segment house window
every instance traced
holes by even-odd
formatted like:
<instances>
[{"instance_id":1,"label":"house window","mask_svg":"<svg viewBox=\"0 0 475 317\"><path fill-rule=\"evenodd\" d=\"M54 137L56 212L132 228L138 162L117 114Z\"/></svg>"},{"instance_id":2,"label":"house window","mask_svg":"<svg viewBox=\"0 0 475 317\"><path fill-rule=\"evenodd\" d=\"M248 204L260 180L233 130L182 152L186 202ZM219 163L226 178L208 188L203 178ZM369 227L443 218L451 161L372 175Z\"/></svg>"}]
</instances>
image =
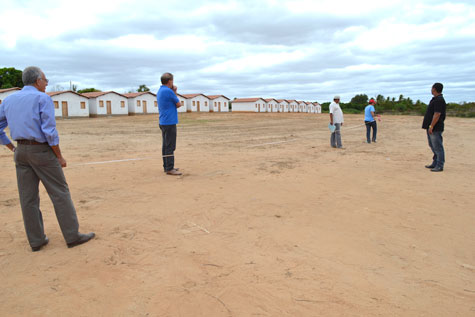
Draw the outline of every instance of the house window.
<instances>
[{"instance_id":1,"label":"house window","mask_svg":"<svg viewBox=\"0 0 475 317\"><path fill-rule=\"evenodd\" d=\"M157 107L158 107L158 105L157 101L154 101L154 106Z\"/></svg>"},{"instance_id":2,"label":"house window","mask_svg":"<svg viewBox=\"0 0 475 317\"><path fill-rule=\"evenodd\" d=\"M85 109L86 107L86 103L84 102L80 102L80 109Z\"/></svg>"},{"instance_id":3,"label":"house window","mask_svg":"<svg viewBox=\"0 0 475 317\"><path fill-rule=\"evenodd\" d=\"M184 106L185 105L184 101L181 101L181 105Z\"/></svg>"},{"instance_id":4,"label":"house window","mask_svg":"<svg viewBox=\"0 0 475 317\"><path fill-rule=\"evenodd\" d=\"M104 102L105 101L101 100L99 102L99 107L104 107Z\"/></svg>"},{"instance_id":5,"label":"house window","mask_svg":"<svg viewBox=\"0 0 475 317\"><path fill-rule=\"evenodd\" d=\"M192 101L193 108L194 107L196 106L195 101Z\"/></svg>"},{"instance_id":6,"label":"house window","mask_svg":"<svg viewBox=\"0 0 475 317\"><path fill-rule=\"evenodd\" d=\"M208 106L208 102L206 100L205 102L205 107L207 107Z\"/></svg>"},{"instance_id":7,"label":"house window","mask_svg":"<svg viewBox=\"0 0 475 317\"><path fill-rule=\"evenodd\" d=\"M137 100L137 107L140 107L141 105L140 100Z\"/></svg>"},{"instance_id":8,"label":"house window","mask_svg":"<svg viewBox=\"0 0 475 317\"><path fill-rule=\"evenodd\" d=\"M121 108L125 108L125 101L121 101Z\"/></svg>"},{"instance_id":9,"label":"house window","mask_svg":"<svg viewBox=\"0 0 475 317\"><path fill-rule=\"evenodd\" d=\"M54 101L54 107L55 109L59 109L59 105L58 101Z\"/></svg>"}]
</instances>

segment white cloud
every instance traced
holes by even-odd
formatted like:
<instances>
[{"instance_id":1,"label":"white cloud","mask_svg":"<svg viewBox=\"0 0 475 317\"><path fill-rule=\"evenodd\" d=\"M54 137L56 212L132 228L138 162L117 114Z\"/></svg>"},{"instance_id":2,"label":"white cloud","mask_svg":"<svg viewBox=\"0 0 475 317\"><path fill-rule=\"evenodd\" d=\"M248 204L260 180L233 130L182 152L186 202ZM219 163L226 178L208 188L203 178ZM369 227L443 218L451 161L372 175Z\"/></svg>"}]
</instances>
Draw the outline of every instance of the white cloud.
<instances>
[{"instance_id":1,"label":"white cloud","mask_svg":"<svg viewBox=\"0 0 475 317\"><path fill-rule=\"evenodd\" d=\"M350 0L244 0L159 2L150 0L138 2L129 0L109 1L86 0L79 3L59 0L33 1L2 1L0 37L0 66L21 68L35 63L49 72L53 85L71 80L89 86L98 85L100 89L117 89L121 91L142 83L152 86L156 85L161 71L174 71L182 90L222 93L230 97L252 95L284 97L288 91L299 93L288 98L321 100L337 92L348 97L356 91L360 93L403 94L415 99L427 99L427 89L434 81L442 81L447 88L446 96L453 96L454 100L475 100L475 89L472 78L475 71L475 3L465 0L396 0L391 2L371 0L354 1Z\"/></svg>"},{"instance_id":2,"label":"white cloud","mask_svg":"<svg viewBox=\"0 0 475 317\"><path fill-rule=\"evenodd\" d=\"M210 66L203 69L201 72L206 73L219 73L226 72L235 73L252 72L260 70L265 70L265 68L291 61L299 60L305 58L309 54L301 50L296 50L289 52L283 52L265 53L245 54L245 56L239 58L227 60Z\"/></svg>"}]
</instances>

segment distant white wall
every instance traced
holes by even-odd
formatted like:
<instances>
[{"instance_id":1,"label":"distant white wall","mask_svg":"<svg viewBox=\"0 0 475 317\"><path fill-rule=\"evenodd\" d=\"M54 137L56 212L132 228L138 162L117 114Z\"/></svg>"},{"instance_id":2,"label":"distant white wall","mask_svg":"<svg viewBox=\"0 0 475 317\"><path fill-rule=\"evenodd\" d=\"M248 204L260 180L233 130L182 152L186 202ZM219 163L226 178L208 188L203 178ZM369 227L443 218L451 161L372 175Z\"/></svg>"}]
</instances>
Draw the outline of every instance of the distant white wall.
<instances>
[{"instance_id":1,"label":"distant white wall","mask_svg":"<svg viewBox=\"0 0 475 317\"><path fill-rule=\"evenodd\" d=\"M128 102L126 97L121 96L114 93L108 93L95 98L90 98L91 100L94 99L96 103L95 106L96 115L109 115L107 114L116 115L128 115ZM110 109L110 113L108 113L108 109Z\"/></svg>"},{"instance_id":2,"label":"distant white wall","mask_svg":"<svg viewBox=\"0 0 475 317\"><path fill-rule=\"evenodd\" d=\"M242 102L232 103L232 111L235 112L258 112L258 105L257 107L258 102L257 101L255 102Z\"/></svg>"},{"instance_id":3,"label":"distant white wall","mask_svg":"<svg viewBox=\"0 0 475 317\"><path fill-rule=\"evenodd\" d=\"M129 113L134 114L135 114L158 113L158 107L155 107L155 104L156 98L153 94L149 93L145 94L142 94L142 95L131 98L127 98L128 100L128 109Z\"/></svg>"},{"instance_id":4,"label":"distant white wall","mask_svg":"<svg viewBox=\"0 0 475 317\"><path fill-rule=\"evenodd\" d=\"M210 112L212 108L213 112L229 112L229 100L223 97L219 97L212 100L210 100L211 105L210 110Z\"/></svg>"},{"instance_id":5,"label":"distant white wall","mask_svg":"<svg viewBox=\"0 0 475 317\"><path fill-rule=\"evenodd\" d=\"M202 95L199 95L194 97L187 100L188 104L187 106L187 110L191 110L191 112L209 112L210 106L210 100L206 97Z\"/></svg>"},{"instance_id":6,"label":"distant white wall","mask_svg":"<svg viewBox=\"0 0 475 317\"><path fill-rule=\"evenodd\" d=\"M177 111L183 113L183 112L187 112L187 99L183 97L180 95L177 96L179 100L182 105L182 106L177 109Z\"/></svg>"},{"instance_id":7,"label":"distant white wall","mask_svg":"<svg viewBox=\"0 0 475 317\"><path fill-rule=\"evenodd\" d=\"M89 99L83 96L78 95L70 92L66 92L64 93L55 95L51 97L53 101L55 110L55 117L88 117L90 112ZM63 113L63 109L67 111L67 113Z\"/></svg>"}]
</instances>

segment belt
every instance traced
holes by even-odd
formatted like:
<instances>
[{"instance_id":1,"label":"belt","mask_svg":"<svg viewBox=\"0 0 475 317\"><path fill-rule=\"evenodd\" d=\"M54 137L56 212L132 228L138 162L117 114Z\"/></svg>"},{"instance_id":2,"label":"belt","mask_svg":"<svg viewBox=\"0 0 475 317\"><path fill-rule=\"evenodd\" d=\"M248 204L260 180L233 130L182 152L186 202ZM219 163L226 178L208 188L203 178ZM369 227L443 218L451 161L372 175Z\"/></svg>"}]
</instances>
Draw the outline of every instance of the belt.
<instances>
[{"instance_id":1,"label":"belt","mask_svg":"<svg viewBox=\"0 0 475 317\"><path fill-rule=\"evenodd\" d=\"M32 140L31 140L19 139L21 140L16 140L18 144L31 145L44 145L48 144L46 142L42 143Z\"/></svg>"}]
</instances>

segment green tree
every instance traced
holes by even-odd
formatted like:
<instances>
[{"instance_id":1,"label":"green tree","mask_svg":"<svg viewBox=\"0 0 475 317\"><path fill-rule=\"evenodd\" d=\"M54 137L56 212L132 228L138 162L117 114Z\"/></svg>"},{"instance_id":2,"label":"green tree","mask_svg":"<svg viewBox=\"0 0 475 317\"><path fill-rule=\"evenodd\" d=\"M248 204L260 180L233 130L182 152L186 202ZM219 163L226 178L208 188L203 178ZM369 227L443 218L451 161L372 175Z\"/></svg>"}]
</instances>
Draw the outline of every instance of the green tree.
<instances>
[{"instance_id":1,"label":"green tree","mask_svg":"<svg viewBox=\"0 0 475 317\"><path fill-rule=\"evenodd\" d=\"M368 96L365 94L358 94L352 98L350 102L347 106L347 108L352 109L354 109L358 111L362 111L368 104Z\"/></svg>"},{"instance_id":2,"label":"green tree","mask_svg":"<svg viewBox=\"0 0 475 317\"><path fill-rule=\"evenodd\" d=\"M0 68L0 89L3 89L17 87L21 88L24 87L22 80L22 71L12 67L10 68Z\"/></svg>"},{"instance_id":3,"label":"green tree","mask_svg":"<svg viewBox=\"0 0 475 317\"><path fill-rule=\"evenodd\" d=\"M102 91L94 88L86 88L84 89L79 90L76 92L81 93L94 92L98 92Z\"/></svg>"},{"instance_id":4,"label":"green tree","mask_svg":"<svg viewBox=\"0 0 475 317\"><path fill-rule=\"evenodd\" d=\"M330 102L325 102L321 104L322 113L324 112L328 112L329 110L329 108Z\"/></svg>"},{"instance_id":5,"label":"green tree","mask_svg":"<svg viewBox=\"0 0 475 317\"><path fill-rule=\"evenodd\" d=\"M143 84L141 85L140 85L137 91L138 92L147 92L151 90L144 84Z\"/></svg>"}]
</instances>

